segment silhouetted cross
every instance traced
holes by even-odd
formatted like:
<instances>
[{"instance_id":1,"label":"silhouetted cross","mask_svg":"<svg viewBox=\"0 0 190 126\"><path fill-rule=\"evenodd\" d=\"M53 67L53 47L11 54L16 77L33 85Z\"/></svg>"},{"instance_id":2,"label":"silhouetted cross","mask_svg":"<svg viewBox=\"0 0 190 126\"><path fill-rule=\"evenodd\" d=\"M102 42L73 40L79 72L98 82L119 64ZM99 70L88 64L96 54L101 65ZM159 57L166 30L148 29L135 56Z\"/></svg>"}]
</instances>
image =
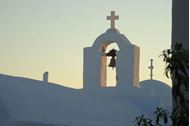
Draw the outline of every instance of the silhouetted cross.
<instances>
[{"instance_id":1,"label":"silhouetted cross","mask_svg":"<svg viewBox=\"0 0 190 126\"><path fill-rule=\"evenodd\" d=\"M117 15L115 15L115 11L111 11L111 16L107 16L107 20L110 20L111 22L111 29L115 29L115 20L119 19L119 16Z\"/></svg>"},{"instance_id":2,"label":"silhouetted cross","mask_svg":"<svg viewBox=\"0 0 190 126\"><path fill-rule=\"evenodd\" d=\"M152 81L153 75L153 67L154 69L153 64L153 59L150 59L151 63L151 66L147 67L150 69L150 78Z\"/></svg>"}]
</instances>

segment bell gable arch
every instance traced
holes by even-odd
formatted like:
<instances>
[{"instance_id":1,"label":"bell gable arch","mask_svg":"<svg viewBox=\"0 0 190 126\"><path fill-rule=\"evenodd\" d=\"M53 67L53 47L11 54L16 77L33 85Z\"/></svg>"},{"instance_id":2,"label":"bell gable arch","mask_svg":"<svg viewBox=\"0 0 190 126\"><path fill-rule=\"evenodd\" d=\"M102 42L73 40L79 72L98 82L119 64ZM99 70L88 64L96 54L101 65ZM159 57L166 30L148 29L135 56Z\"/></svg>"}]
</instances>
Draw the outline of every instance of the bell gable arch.
<instances>
[{"instance_id":1,"label":"bell gable arch","mask_svg":"<svg viewBox=\"0 0 190 126\"><path fill-rule=\"evenodd\" d=\"M138 86L139 82L139 60L140 48L132 44L131 43L124 35L119 33L117 30L109 29L104 33L102 34L96 39L91 47L84 48L84 65L83 74L84 88L88 89L92 89L101 87L102 85L104 88L106 74L105 76L104 72L105 74L105 57L101 56L103 55L101 49L104 45L106 47L113 42L117 44L120 50L120 51L117 52L117 60L116 64L117 68L116 71L118 78L117 84L116 88L131 87Z\"/></svg>"}]
</instances>

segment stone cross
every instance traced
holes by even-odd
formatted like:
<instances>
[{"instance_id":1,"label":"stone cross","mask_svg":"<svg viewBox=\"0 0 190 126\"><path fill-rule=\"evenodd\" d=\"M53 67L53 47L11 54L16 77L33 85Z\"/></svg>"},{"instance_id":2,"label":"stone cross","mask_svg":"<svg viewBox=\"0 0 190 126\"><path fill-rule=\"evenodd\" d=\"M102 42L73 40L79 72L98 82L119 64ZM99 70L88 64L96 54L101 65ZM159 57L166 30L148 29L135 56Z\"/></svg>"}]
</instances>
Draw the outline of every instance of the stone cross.
<instances>
[{"instance_id":1,"label":"stone cross","mask_svg":"<svg viewBox=\"0 0 190 126\"><path fill-rule=\"evenodd\" d=\"M153 64L153 59L150 59L151 63L152 64L148 67L150 70L150 78L152 81L153 75L153 67L154 69Z\"/></svg>"},{"instance_id":2,"label":"stone cross","mask_svg":"<svg viewBox=\"0 0 190 126\"><path fill-rule=\"evenodd\" d=\"M115 20L119 19L119 16L117 15L115 15L115 11L111 11L111 16L107 16L107 20L110 20L111 22L111 29L115 29Z\"/></svg>"}]
</instances>

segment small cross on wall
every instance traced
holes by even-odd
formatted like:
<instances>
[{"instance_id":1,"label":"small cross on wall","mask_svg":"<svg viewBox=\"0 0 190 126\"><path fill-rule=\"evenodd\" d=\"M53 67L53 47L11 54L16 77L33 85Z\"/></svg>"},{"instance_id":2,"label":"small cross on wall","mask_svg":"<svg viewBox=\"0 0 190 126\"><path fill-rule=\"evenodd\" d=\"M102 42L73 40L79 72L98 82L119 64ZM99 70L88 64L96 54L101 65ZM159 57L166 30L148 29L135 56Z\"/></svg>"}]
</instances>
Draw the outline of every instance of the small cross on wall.
<instances>
[{"instance_id":1,"label":"small cross on wall","mask_svg":"<svg viewBox=\"0 0 190 126\"><path fill-rule=\"evenodd\" d=\"M111 29L115 29L115 20L118 20L119 18L119 16L117 15L115 15L115 11L111 11L111 16L107 16L107 20L110 20L111 22Z\"/></svg>"}]
</instances>

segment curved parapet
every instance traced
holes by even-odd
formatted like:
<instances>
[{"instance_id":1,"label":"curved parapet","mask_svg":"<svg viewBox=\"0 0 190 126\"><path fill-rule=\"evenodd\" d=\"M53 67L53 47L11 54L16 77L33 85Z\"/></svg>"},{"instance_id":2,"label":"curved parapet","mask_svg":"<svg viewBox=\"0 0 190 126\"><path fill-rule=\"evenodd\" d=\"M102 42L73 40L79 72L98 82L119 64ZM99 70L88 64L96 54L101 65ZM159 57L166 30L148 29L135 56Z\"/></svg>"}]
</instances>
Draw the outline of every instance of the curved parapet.
<instances>
[{"instance_id":1,"label":"curved parapet","mask_svg":"<svg viewBox=\"0 0 190 126\"><path fill-rule=\"evenodd\" d=\"M92 46L92 48L96 49L94 50L99 50L102 46L106 47L110 44L113 43L117 43L117 44L121 50L123 50L130 46L132 46L132 45L129 40L125 36L115 29L109 29L104 33L102 34L98 37L97 38L94 42Z\"/></svg>"}]
</instances>

